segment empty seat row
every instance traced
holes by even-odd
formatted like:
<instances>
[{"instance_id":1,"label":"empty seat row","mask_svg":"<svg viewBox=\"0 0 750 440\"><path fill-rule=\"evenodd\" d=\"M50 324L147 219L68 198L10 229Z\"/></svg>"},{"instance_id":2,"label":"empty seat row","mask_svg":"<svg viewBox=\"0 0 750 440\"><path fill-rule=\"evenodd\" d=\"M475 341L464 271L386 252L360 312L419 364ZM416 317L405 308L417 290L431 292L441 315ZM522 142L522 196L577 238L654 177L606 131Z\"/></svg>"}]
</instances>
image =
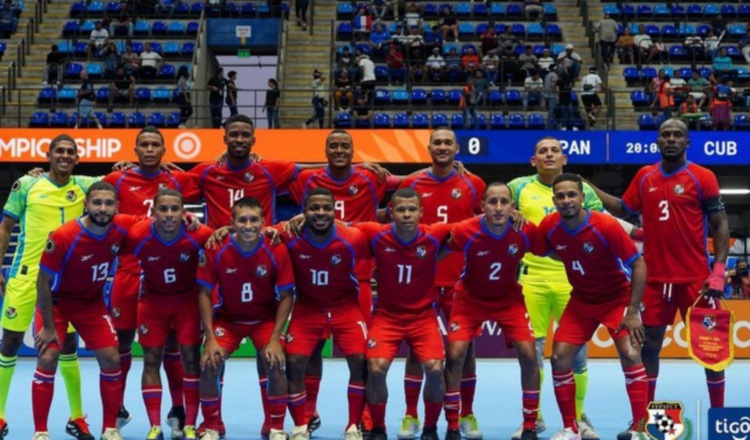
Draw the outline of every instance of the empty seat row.
<instances>
[{"instance_id":1,"label":"empty seat row","mask_svg":"<svg viewBox=\"0 0 750 440\"><path fill-rule=\"evenodd\" d=\"M138 20L134 23L133 30L134 36L140 36L159 35L163 36L167 35L175 37L182 36L196 36L200 25L198 22L190 22L186 23L181 21L156 21L152 22L144 20ZM62 33L63 37L70 37L78 35L88 36L95 28L95 22L91 20L87 20L81 23L75 20L71 20L65 23Z\"/></svg>"},{"instance_id":2,"label":"empty seat row","mask_svg":"<svg viewBox=\"0 0 750 440\"><path fill-rule=\"evenodd\" d=\"M71 5L70 12L70 17L95 16L113 16L119 14L120 1L110 1L105 4L100 1L92 1L87 5L85 1L76 1ZM254 3L250 2L244 2L240 3L232 2L228 2L225 9L229 14L233 15L253 17L259 15L265 15L270 14L270 10L269 5L265 2ZM180 16L200 16L204 9L204 2L199 0L191 3L183 1L179 1L163 0L166 5L174 4L174 14ZM286 4L286 9L288 13L288 4Z\"/></svg>"},{"instance_id":3,"label":"empty seat row","mask_svg":"<svg viewBox=\"0 0 750 440\"><path fill-rule=\"evenodd\" d=\"M678 27L671 24L665 24L660 27L656 24L634 23L629 24L630 33L634 35L639 33L639 26L643 24L645 32L652 37L656 37L660 36L666 38L686 37L690 35L697 34L702 37L706 36L711 28L710 24L704 24L681 23ZM746 34L747 30L747 25L742 23L732 23L727 26L727 33L730 37L737 38ZM624 29L623 25L618 25L618 34L622 34Z\"/></svg>"},{"instance_id":4,"label":"empty seat row","mask_svg":"<svg viewBox=\"0 0 750 440\"><path fill-rule=\"evenodd\" d=\"M725 4L720 6L716 4L709 4L704 6L697 4L691 4L686 6L682 4L673 4L670 8L667 4L644 4L635 6L630 4L624 5L619 7L615 4L605 4L603 7L604 13L608 14L615 19L628 17L629 18L647 18L662 19L683 18L687 16L688 19L713 18L720 14L726 18L746 18L750 17L750 5L740 5L736 7L730 4Z\"/></svg>"},{"instance_id":5,"label":"empty seat row","mask_svg":"<svg viewBox=\"0 0 750 440\"><path fill-rule=\"evenodd\" d=\"M104 127L116 128L135 127L142 127L146 125L150 125L158 127L177 128L180 124L180 116L179 112L173 112L166 114L159 112L153 112L147 118L142 112L135 112L128 115L121 112L114 112L108 115L103 112L95 112L95 116ZM74 112L70 115L64 112L56 112L52 114L48 112L35 112L30 118L29 127L47 127L60 128L71 127L76 124L78 117L78 112ZM96 126L90 119L85 126L90 127Z\"/></svg>"},{"instance_id":6,"label":"empty seat row","mask_svg":"<svg viewBox=\"0 0 750 440\"><path fill-rule=\"evenodd\" d=\"M382 89L376 89L374 92L374 102L376 106L382 106L391 104L396 105L450 105L457 106L461 100L463 93L461 89L444 90L435 88L429 91L422 89L412 89L410 93L407 89L396 89L392 90ZM491 90L487 96L487 103L491 106L518 106L522 105L523 92L519 90ZM577 103L577 95L573 91L573 101Z\"/></svg>"},{"instance_id":7,"label":"empty seat row","mask_svg":"<svg viewBox=\"0 0 750 440\"><path fill-rule=\"evenodd\" d=\"M461 19L469 18L473 17L477 18L492 17L523 17L523 3L511 3L507 4L494 2L489 7L485 3L479 2L471 3L465 2L449 4L447 3L442 4L428 3L424 3L423 16L426 18L432 18L437 17L445 5L449 6L453 11L454 15ZM352 19L357 10L351 3L339 3L337 6L337 18L341 20ZM548 3L543 3L543 13L549 19L556 19L557 15L557 10L555 6Z\"/></svg>"},{"instance_id":8,"label":"empty seat row","mask_svg":"<svg viewBox=\"0 0 750 440\"><path fill-rule=\"evenodd\" d=\"M471 117L467 122L462 114L453 114L450 118L444 114L433 114L429 116L423 113L418 113L411 115L407 113L398 113L392 116L387 113L376 113L373 117L372 124L373 128L419 128L423 129L450 126L455 129L470 128L465 124L472 124ZM530 114L528 120L521 114L513 114L507 115L496 113L487 116L481 113L477 115L479 129L488 129L499 130L508 129L512 130L531 129L541 130L545 128L545 118L539 114ZM354 121L348 113L338 113L334 120L334 127L339 128L366 128L370 126L369 122Z\"/></svg>"},{"instance_id":9,"label":"empty seat row","mask_svg":"<svg viewBox=\"0 0 750 440\"><path fill-rule=\"evenodd\" d=\"M463 55L471 48L476 53L478 53L478 46L471 43L462 44L452 43L443 43L443 53L444 55L449 53L451 49L455 48L457 52ZM534 55L540 57L545 49L549 49L551 54L556 57L558 54L564 51L564 44L553 44L549 47L543 44L537 44L532 46ZM352 53L357 50L361 50L363 54L367 54L370 55L373 47L366 43L359 43L353 46L351 45L343 45L338 47L337 50L339 53L343 53L343 48L348 47ZM519 45L515 48L516 54L522 54L525 50L525 46Z\"/></svg>"},{"instance_id":10,"label":"empty seat row","mask_svg":"<svg viewBox=\"0 0 750 440\"><path fill-rule=\"evenodd\" d=\"M556 24L548 24L544 26L538 23L521 24L523 23L505 24L500 23L495 25L496 32L500 34L505 33L507 27L511 28L513 35L528 38L540 38L547 37L551 39L559 41L563 35L560 26ZM463 39L468 38L468 39L479 38L489 27L489 23L481 23L477 24L465 22L458 25L459 37ZM355 29L351 23L347 22L342 22L337 25L336 31L337 39L341 41L350 40L353 36ZM388 29L390 33L395 33L399 24L394 22L389 25ZM425 32L430 31L430 23L423 24Z\"/></svg>"}]
</instances>

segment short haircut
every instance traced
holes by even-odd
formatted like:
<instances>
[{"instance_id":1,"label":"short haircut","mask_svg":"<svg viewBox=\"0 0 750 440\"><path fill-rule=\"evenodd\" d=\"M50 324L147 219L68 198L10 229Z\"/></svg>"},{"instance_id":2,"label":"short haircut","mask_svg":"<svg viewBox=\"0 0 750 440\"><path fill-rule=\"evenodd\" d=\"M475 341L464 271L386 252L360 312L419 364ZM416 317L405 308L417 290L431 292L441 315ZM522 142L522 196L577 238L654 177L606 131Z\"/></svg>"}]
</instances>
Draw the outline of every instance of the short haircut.
<instances>
[{"instance_id":1,"label":"short haircut","mask_svg":"<svg viewBox=\"0 0 750 440\"><path fill-rule=\"evenodd\" d=\"M164 143L164 137L160 130L157 127L149 125L150 126L145 126L138 134L136 138L136 144L138 143L141 136L141 135L146 134L157 134L160 138L163 145Z\"/></svg>"},{"instance_id":2,"label":"short haircut","mask_svg":"<svg viewBox=\"0 0 750 440\"><path fill-rule=\"evenodd\" d=\"M244 197L240 199L233 205L232 210L232 215L234 218L237 214L237 211L241 208L257 208L260 210L261 218L263 215L263 208L259 200L253 197L247 196L249 197Z\"/></svg>"},{"instance_id":3,"label":"short haircut","mask_svg":"<svg viewBox=\"0 0 750 440\"><path fill-rule=\"evenodd\" d=\"M305 208L308 204L310 199L315 196L326 196L331 198L335 203L335 199L332 192L328 188L318 187L313 189L308 192L304 202Z\"/></svg>"},{"instance_id":4,"label":"short haircut","mask_svg":"<svg viewBox=\"0 0 750 440\"><path fill-rule=\"evenodd\" d=\"M546 136L541 138L535 143L534 148L534 154L535 154L539 145L542 141L549 140L553 140L559 143L560 143L560 141L557 137L551 136Z\"/></svg>"},{"instance_id":5,"label":"short haircut","mask_svg":"<svg viewBox=\"0 0 750 440\"><path fill-rule=\"evenodd\" d=\"M448 126L443 126L433 129L433 130L430 135L430 141L432 141L434 134L439 131L448 131L454 134L454 138L455 136L455 131L451 128Z\"/></svg>"},{"instance_id":6,"label":"short haircut","mask_svg":"<svg viewBox=\"0 0 750 440\"><path fill-rule=\"evenodd\" d=\"M401 198L405 199L412 198L417 198L421 205L421 197L418 192L413 189L414 188L407 187L401 188L396 191L391 197L391 204L393 205L396 198Z\"/></svg>"},{"instance_id":7,"label":"short haircut","mask_svg":"<svg viewBox=\"0 0 750 440\"><path fill-rule=\"evenodd\" d=\"M230 77L237 75L237 72L235 71L230 71L227 76Z\"/></svg>"},{"instance_id":8,"label":"short haircut","mask_svg":"<svg viewBox=\"0 0 750 440\"><path fill-rule=\"evenodd\" d=\"M75 141L70 135L65 134L61 134L53 138L50 142L49 151L51 151L56 147L58 143L65 141L71 142L74 146L76 149L76 155L78 154L77 151L77 145Z\"/></svg>"},{"instance_id":9,"label":"short haircut","mask_svg":"<svg viewBox=\"0 0 750 440\"><path fill-rule=\"evenodd\" d=\"M352 135L348 131L341 129L334 129L328 134L326 138L326 142L328 142L328 140L331 136L340 134L348 136L352 141L353 144L353 139Z\"/></svg>"},{"instance_id":10,"label":"short haircut","mask_svg":"<svg viewBox=\"0 0 750 440\"><path fill-rule=\"evenodd\" d=\"M91 194L95 191L108 191L113 193L116 199L117 197L117 193L115 187L109 183L104 181L98 181L89 186L86 195L86 200L89 200Z\"/></svg>"},{"instance_id":11,"label":"short haircut","mask_svg":"<svg viewBox=\"0 0 750 440\"><path fill-rule=\"evenodd\" d=\"M225 122L224 125L224 129L233 123L238 122L246 123L250 125L253 130L254 130L254 124L251 118L245 115L241 114L231 115Z\"/></svg>"},{"instance_id":12,"label":"short haircut","mask_svg":"<svg viewBox=\"0 0 750 440\"><path fill-rule=\"evenodd\" d=\"M178 191L173 189L168 188L166 189L161 189L158 193L154 198L154 207L159 203L160 198L170 196L178 197L181 205L184 203L182 194Z\"/></svg>"},{"instance_id":13,"label":"short haircut","mask_svg":"<svg viewBox=\"0 0 750 440\"><path fill-rule=\"evenodd\" d=\"M512 198L512 192L506 183L501 181L493 181L487 185L484 191L482 196L482 200L486 200L489 190L495 187L504 187L508 188L508 189L511 194L511 200Z\"/></svg>"},{"instance_id":14,"label":"short haircut","mask_svg":"<svg viewBox=\"0 0 750 440\"><path fill-rule=\"evenodd\" d=\"M573 182L577 183L578 188L583 195L583 179L578 174L570 173L562 173L555 178L552 185L553 189L559 183L567 181Z\"/></svg>"}]
</instances>

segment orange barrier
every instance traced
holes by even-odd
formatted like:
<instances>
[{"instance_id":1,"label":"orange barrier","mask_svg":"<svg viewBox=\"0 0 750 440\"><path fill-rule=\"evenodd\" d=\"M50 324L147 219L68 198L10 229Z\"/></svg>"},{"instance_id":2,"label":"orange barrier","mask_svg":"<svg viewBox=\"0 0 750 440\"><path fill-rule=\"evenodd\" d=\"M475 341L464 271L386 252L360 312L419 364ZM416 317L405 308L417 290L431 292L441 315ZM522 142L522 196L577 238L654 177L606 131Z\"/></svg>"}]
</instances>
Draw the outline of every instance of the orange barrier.
<instances>
[{"instance_id":1,"label":"orange barrier","mask_svg":"<svg viewBox=\"0 0 750 440\"><path fill-rule=\"evenodd\" d=\"M136 159L133 150L138 129L117 129L107 130L85 129L74 130L54 129L2 129L0 133L0 162L45 162L50 140L60 134L67 133L76 139L82 162L112 162ZM352 130L355 150L355 162L430 163L428 148L430 130ZM331 130L276 130L258 129L256 133L256 144L252 151L265 158L301 162L326 162L324 151L326 137ZM223 130L208 129L182 130L165 129L166 160L174 162L198 162L211 161L224 152Z\"/></svg>"},{"instance_id":2,"label":"orange barrier","mask_svg":"<svg viewBox=\"0 0 750 440\"><path fill-rule=\"evenodd\" d=\"M750 300L730 300L726 302L735 315L734 338L735 350L735 359L750 359ZM678 315L674 325L668 327L665 337L664 344L661 354L661 358L689 358L687 347L687 330ZM605 328L600 326L593 339L588 345L589 358L618 358L613 341ZM551 344L547 344L546 355L551 355ZM548 340L552 340L552 330L548 335Z\"/></svg>"}]
</instances>

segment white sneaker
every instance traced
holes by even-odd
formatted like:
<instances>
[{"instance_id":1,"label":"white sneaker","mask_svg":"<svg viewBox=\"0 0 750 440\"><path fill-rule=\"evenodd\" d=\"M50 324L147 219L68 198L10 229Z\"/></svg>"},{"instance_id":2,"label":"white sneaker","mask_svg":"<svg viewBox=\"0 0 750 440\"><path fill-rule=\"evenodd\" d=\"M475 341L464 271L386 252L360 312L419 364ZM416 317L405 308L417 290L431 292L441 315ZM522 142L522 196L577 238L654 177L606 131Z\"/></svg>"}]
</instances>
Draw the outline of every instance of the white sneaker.
<instances>
[{"instance_id":1,"label":"white sneaker","mask_svg":"<svg viewBox=\"0 0 750 440\"><path fill-rule=\"evenodd\" d=\"M50 440L49 433L47 432L36 432L34 435L32 440Z\"/></svg>"},{"instance_id":2,"label":"white sneaker","mask_svg":"<svg viewBox=\"0 0 750 440\"><path fill-rule=\"evenodd\" d=\"M554 435L550 440L581 440L580 434L573 432L573 430L569 428L565 428Z\"/></svg>"},{"instance_id":3,"label":"white sneaker","mask_svg":"<svg viewBox=\"0 0 750 440\"><path fill-rule=\"evenodd\" d=\"M102 434L100 438L100 440L124 440L120 433L119 433L118 429L114 428L107 428Z\"/></svg>"},{"instance_id":4,"label":"white sneaker","mask_svg":"<svg viewBox=\"0 0 750 440\"><path fill-rule=\"evenodd\" d=\"M282 431L284 430L271 429L270 432L269 436L269 440L287 440L290 438L289 437L286 432ZM200 439L203 440L203 438Z\"/></svg>"},{"instance_id":5,"label":"white sneaker","mask_svg":"<svg viewBox=\"0 0 750 440\"><path fill-rule=\"evenodd\" d=\"M292 428L291 440L309 440L310 436L307 425L302 425L300 426L296 426Z\"/></svg>"},{"instance_id":6,"label":"white sneaker","mask_svg":"<svg viewBox=\"0 0 750 440\"><path fill-rule=\"evenodd\" d=\"M200 438L202 440L220 440L220 435L218 431L211 429L205 429L202 434Z\"/></svg>"},{"instance_id":7,"label":"white sneaker","mask_svg":"<svg viewBox=\"0 0 750 440\"><path fill-rule=\"evenodd\" d=\"M588 417L583 413L580 421L578 421L580 437L584 440L600 440L600 436L595 432L593 425Z\"/></svg>"},{"instance_id":8,"label":"white sneaker","mask_svg":"<svg viewBox=\"0 0 750 440\"><path fill-rule=\"evenodd\" d=\"M345 440L362 440L363 436L361 432L356 425L352 424L346 431L344 437Z\"/></svg>"},{"instance_id":9,"label":"white sneaker","mask_svg":"<svg viewBox=\"0 0 750 440\"><path fill-rule=\"evenodd\" d=\"M646 440L648 437L649 436L644 433L646 432L640 432L632 431L631 434L631 440Z\"/></svg>"},{"instance_id":10,"label":"white sneaker","mask_svg":"<svg viewBox=\"0 0 750 440\"><path fill-rule=\"evenodd\" d=\"M535 430L537 434L539 434L547 430L546 424L542 418L538 418L536 422ZM521 440L522 435L523 431L523 422L516 431L512 434L512 440Z\"/></svg>"},{"instance_id":11,"label":"white sneaker","mask_svg":"<svg viewBox=\"0 0 750 440\"><path fill-rule=\"evenodd\" d=\"M466 439L473 440L478 440L483 438L483 434L479 428L478 423L474 414L470 414L460 418L459 422L460 426L460 430L462 434Z\"/></svg>"},{"instance_id":12,"label":"white sneaker","mask_svg":"<svg viewBox=\"0 0 750 440\"><path fill-rule=\"evenodd\" d=\"M397 434L397 438L400 440L412 440L416 438L416 436L420 429L420 423L419 419L409 415L406 415L402 420L401 427Z\"/></svg>"}]
</instances>

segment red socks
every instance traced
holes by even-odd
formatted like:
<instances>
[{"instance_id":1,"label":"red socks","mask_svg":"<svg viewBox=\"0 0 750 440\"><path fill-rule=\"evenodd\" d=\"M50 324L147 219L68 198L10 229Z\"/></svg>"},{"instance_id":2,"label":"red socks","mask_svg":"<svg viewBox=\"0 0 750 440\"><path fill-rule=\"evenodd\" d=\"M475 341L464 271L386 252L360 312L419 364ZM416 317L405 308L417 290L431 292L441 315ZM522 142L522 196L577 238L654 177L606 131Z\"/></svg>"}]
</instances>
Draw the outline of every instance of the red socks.
<instances>
[{"instance_id":1,"label":"red socks","mask_svg":"<svg viewBox=\"0 0 750 440\"><path fill-rule=\"evenodd\" d=\"M123 401L123 377L120 368L117 369L108 371L106 370L100 370L100 392L103 410L103 429L110 428L117 428L116 422L120 407Z\"/></svg>"},{"instance_id":2,"label":"red socks","mask_svg":"<svg viewBox=\"0 0 750 440\"><path fill-rule=\"evenodd\" d=\"M270 415L270 428L283 431L284 429L284 422L287 406L287 395L282 396L273 396L268 398L268 402Z\"/></svg>"},{"instance_id":3,"label":"red socks","mask_svg":"<svg viewBox=\"0 0 750 440\"><path fill-rule=\"evenodd\" d=\"M647 376L648 383L647 398L647 402L653 402L655 399L655 393L658 376Z\"/></svg>"},{"instance_id":4,"label":"red socks","mask_svg":"<svg viewBox=\"0 0 750 440\"><path fill-rule=\"evenodd\" d=\"M460 416L465 417L473 413L473 405L475 394L477 377L475 373L470 375L465 375L462 377L460 391Z\"/></svg>"},{"instance_id":5,"label":"red socks","mask_svg":"<svg viewBox=\"0 0 750 440\"><path fill-rule=\"evenodd\" d=\"M200 401L202 414L204 419L204 424L207 429L219 430L219 415L220 399L218 395L217 397L201 397Z\"/></svg>"},{"instance_id":6,"label":"red socks","mask_svg":"<svg viewBox=\"0 0 750 440\"><path fill-rule=\"evenodd\" d=\"M429 401L425 399L424 401L425 409L424 428L432 428L436 427L443 406L443 402L435 403Z\"/></svg>"},{"instance_id":7,"label":"red socks","mask_svg":"<svg viewBox=\"0 0 750 440\"><path fill-rule=\"evenodd\" d=\"M648 420L648 413L647 409L648 403L647 398L650 381L646 374L644 365L642 363L630 368L623 368L625 379L627 393L630 401L633 421L633 429L639 431L645 431L645 425Z\"/></svg>"},{"instance_id":8,"label":"red socks","mask_svg":"<svg viewBox=\"0 0 750 440\"><path fill-rule=\"evenodd\" d=\"M348 422L345 428L346 429L352 425L358 426L362 418L362 414L366 403L365 396L365 386L364 382L352 382L350 381L348 385L347 394L349 418Z\"/></svg>"},{"instance_id":9,"label":"red socks","mask_svg":"<svg viewBox=\"0 0 750 440\"><path fill-rule=\"evenodd\" d=\"M574 374L572 370L557 372L553 372L553 384L556 397L560 411L562 415L563 423L563 428L571 428L574 432L578 433L578 427L576 421L575 392L575 383Z\"/></svg>"},{"instance_id":10,"label":"red socks","mask_svg":"<svg viewBox=\"0 0 750 440\"><path fill-rule=\"evenodd\" d=\"M185 424L189 426L195 426L196 424L199 408L200 397L199 392L199 382L200 378L199 375L187 375L186 373L183 383L185 407L185 412L186 416L185 420Z\"/></svg>"},{"instance_id":11,"label":"red socks","mask_svg":"<svg viewBox=\"0 0 750 440\"><path fill-rule=\"evenodd\" d=\"M373 425L373 428L386 428L385 422L386 406L386 402L375 404L368 403L367 406L371 416Z\"/></svg>"},{"instance_id":12,"label":"red socks","mask_svg":"<svg viewBox=\"0 0 750 440\"><path fill-rule=\"evenodd\" d=\"M307 376L304 379L305 388L307 395L306 407L305 411L306 417L309 421L311 419L317 410L317 399L320 387L321 377Z\"/></svg>"},{"instance_id":13,"label":"red socks","mask_svg":"<svg viewBox=\"0 0 750 440\"><path fill-rule=\"evenodd\" d=\"M161 426L161 416L162 386L160 385L147 385L142 387L142 394L148 417L150 426Z\"/></svg>"},{"instance_id":14,"label":"red socks","mask_svg":"<svg viewBox=\"0 0 750 440\"><path fill-rule=\"evenodd\" d=\"M306 391L296 394L292 394L288 395L287 402L289 409L290 414L293 420L295 426L299 426L306 425L308 421L305 417Z\"/></svg>"},{"instance_id":15,"label":"red socks","mask_svg":"<svg viewBox=\"0 0 750 440\"><path fill-rule=\"evenodd\" d=\"M127 351L120 351L120 369L122 374L123 390L125 389L128 374L131 368L132 362L132 350L128 349Z\"/></svg>"},{"instance_id":16,"label":"red socks","mask_svg":"<svg viewBox=\"0 0 750 440\"><path fill-rule=\"evenodd\" d=\"M165 371L168 382L169 389L173 407L178 406L184 406L183 382L184 380L184 370L179 351L175 352L169 352L165 351L163 355L163 367Z\"/></svg>"},{"instance_id":17,"label":"red socks","mask_svg":"<svg viewBox=\"0 0 750 440\"><path fill-rule=\"evenodd\" d=\"M446 420L448 424L447 430L459 429L459 409L461 402L461 394L459 390L455 389L446 390L444 401L444 408Z\"/></svg>"},{"instance_id":18,"label":"red socks","mask_svg":"<svg viewBox=\"0 0 750 440\"><path fill-rule=\"evenodd\" d=\"M261 398L262 406L263 410L264 418L263 428L270 426L271 420L271 412L268 393L267 389L268 387L268 380L267 376L259 376L259 382Z\"/></svg>"},{"instance_id":19,"label":"red socks","mask_svg":"<svg viewBox=\"0 0 750 440\"><path fill-rule=\"evenodd\" d=\"M725 384L726 380L722 371L722 376L717 379L706 379L710 400L710 404L712 408L723 408L724 404Z\"/></svg>"},{"instance_id":20,"label":"red socks","mask_svg":"<svg viewBox=\"0 0 750 440\"><path fill-rule=\"evenodd\" d=\"M36 432L48 432L47 421L49 414L54 392L54 381L55 371L48 371L37 368L34 374L32 384L32 404L34 424Z\"/></svg>"},{"instance_id":21,"label":"red socks","mask_svg":"<svg viewBox=\"0 0 750 440\"><path fill-rule=\"evenodd\" d=\"M538 417L540 390L523 390L522 395L523 430L535 430Z\"/></svg>"},{"instance_id":22,"label":"red socks","mask_svg":"<svg viewBox=\"0 0 750 440\"><path fill-rule=\"evenodd\" d=\"M418 404L422 386L423 376L416 376L406 375L404 379L404 383L406 406L406 415L418 418Z\"/></svg>"}]
</instances>

